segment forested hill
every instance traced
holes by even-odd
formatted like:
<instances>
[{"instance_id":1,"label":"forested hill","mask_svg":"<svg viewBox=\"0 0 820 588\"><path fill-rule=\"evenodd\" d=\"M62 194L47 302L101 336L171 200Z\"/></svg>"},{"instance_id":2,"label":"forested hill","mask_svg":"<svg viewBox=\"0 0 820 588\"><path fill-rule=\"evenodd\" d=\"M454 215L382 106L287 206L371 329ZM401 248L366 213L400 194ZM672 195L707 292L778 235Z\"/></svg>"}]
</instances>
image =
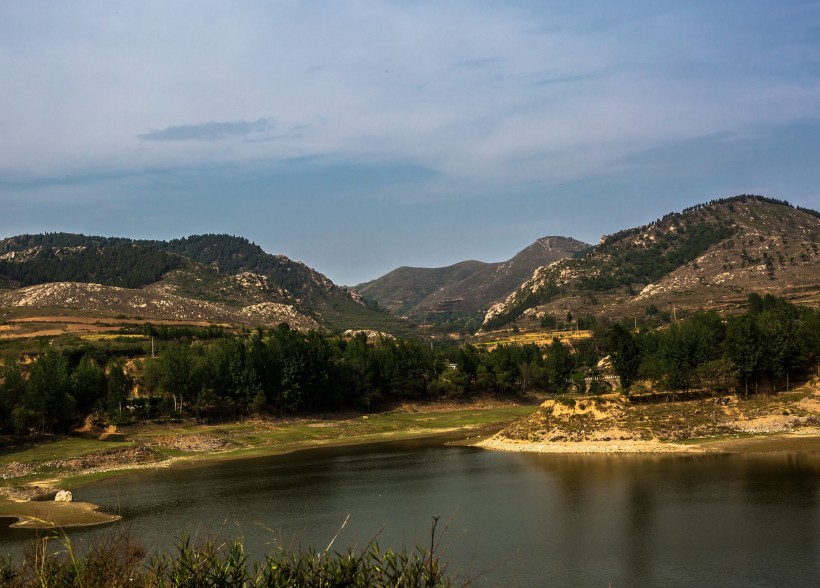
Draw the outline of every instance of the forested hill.
<instances>
[{"instance_id":1,"label":"forested hill","mask_svg":"<svg viewBox=\"0 0 820 588\"><path fill-rule=\"evenodd\" d=\"M770 293L798 301L820 296L820 216L816 211L794 207L787 202L759 196L743 195L691 207L679 213L671 213L649 224L605 236L598 245L577 258L563 260L538 268L533 275L502 303L491 308L484 320L484 329L498 328L514 321L529 323L552 317L595 315L621 318L664 309L731 308L740 303L753 291Z\"/></svg>"},{"instance_id":2,"label":"forested hill","mask_svg":"<svg viewBox=\"0 0 820 588\"><path fill-rule=\"evenodd\" d=\"M168 294L189 299L225 305L236 310L243 310L252 324L259 309L267 314L267 321L283 320L289 315L306 317L304 325L314 321L337 329L360 328L405 332L409 327L400 320L369 309L350 292L333 284L328 278L304 264L280 255L271 255L246 239L228 235L197 235L170 241L133 240L62 233L13 236L0 241L0 288L20 288L60 282L75 282L133 289L149 289L154 297ZM134 296L123 294L123 306L127 307ZM46 297L50 304L58 304L51 290ZM117 306L109 300L116 293L106 290L108 306ZM286 313L279 312L282 305L289 307ZM225 313L219 311L214 317L224 318ZM168 305L179 308L180 300ZM272 304L278 312L271 314ZM77 295L78 289L69 290Z\"/></svg>"},{"instance_id":3,"label":"forested hill","mask_svg":"<svg viewBox=\"0 0 820 588\"><path fill-rule=\"evenodd\" d=\"M130 288L137 288L157 281L166 273L181 266L182 262L179 256L168 253L154 243L144 242L136 243L126 239L95 237L86 237L82 235L56 233L41 235L24 235L0 241L0 274L9 282L24 286L56 282L83 282Z\"/></svg>"},{"instance_id":4,"label":"forested hill","mask_svg":"<svg viewBox=\"0 0 820 588\"><path fill-rule=\"evenodd\" d=\"M265 276L279 287L300 298L314 299L324 296L334 296L350 297L347 293L337 286L322 274L302 263L292 260L285 256L268 254L257 245L244 238L226 235L196 235L170 241L161 245L167 251L213 267L222 273L233 274L244 272L253 272Z\"/></svg>"}]
</instances>

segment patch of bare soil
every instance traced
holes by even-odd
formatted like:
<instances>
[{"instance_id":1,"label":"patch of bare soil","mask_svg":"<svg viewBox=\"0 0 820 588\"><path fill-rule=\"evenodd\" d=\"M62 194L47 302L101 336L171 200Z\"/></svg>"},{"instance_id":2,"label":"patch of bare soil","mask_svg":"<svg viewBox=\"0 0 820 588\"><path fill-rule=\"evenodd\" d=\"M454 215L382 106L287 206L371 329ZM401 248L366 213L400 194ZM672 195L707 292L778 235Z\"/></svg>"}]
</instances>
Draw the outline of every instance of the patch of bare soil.
<instances>
[{"instance_id":1,"label":"patch of bare soil","mask_svg":"<svg viewBox=\"0 0 820 588\"><path fill-rule=\"evenodd\" d=\"M173 435L153 437L145 442L151 446L188 452L208 452L219 451L227 448L229 444L223 439L208 435L198 434L192 434L190 435Z\"/></svg>"},{"instance_id":2,"label":"patch of bare soil","mask_svg":"<svg viewBox=\"0 0 820 588\"><path fill-rule=\"evenodd\" d=\"M14 486L8 487L3 490L6 496L12 500L21 502L39 500L52 500L60 489L49 486L30 485L28 486Z\"/></svg>"},{"instance_id":3,"label":"patch of bare soil","mask_svg":"<svg viewBox=\"0 0 820 588\"><path fill-rule=\"evenodd\" d=\"M106 440L121 434L115 424L107 425L97 420L96 415L88 415L84 420L82 425L73 429L71 433L86 438L92 438L102 440Z\"/></svg>"},{"instance_id":4,"label":"patch of bare soil","mask_svg":"<svg viewBox=\"0 0 820 588\"><path fill-rule=\"evenodd\" d=\"M81 457L48 461L43 463L44 467L56 468L73 471L87 471L116 469L118 467L154 463L164 460L165 456L151 448L143 445L134 447L118 448L97 452Z\"/></svg>"},{"instance_id":5,"label":"patch of bare soil","mask_svg":"<svg viewBox=\"0 0 820 588\"><path fill-rule=\"evenodd\" d=\"M490 409L529 404L535 405L544 400L536 396L529 396L513 400L506 398L497 398L493 396L483 396L483 397L449 400L439 400L431 402L403 402L394 407L393 411L401 413L424 413L451 412L460 410L481 409Z\"/></svg>"}]
</instances>

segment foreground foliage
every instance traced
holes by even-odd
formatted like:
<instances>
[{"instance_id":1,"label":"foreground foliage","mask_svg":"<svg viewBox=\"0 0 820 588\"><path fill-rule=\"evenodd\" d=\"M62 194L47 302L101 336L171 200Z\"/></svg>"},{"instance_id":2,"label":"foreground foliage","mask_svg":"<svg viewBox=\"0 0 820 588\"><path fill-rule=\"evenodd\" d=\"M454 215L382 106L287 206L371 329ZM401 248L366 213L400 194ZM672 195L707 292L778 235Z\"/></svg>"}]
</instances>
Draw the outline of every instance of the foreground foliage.
<instances>
[{"instance_id":1,"label":"foreground foliage","mask_svg":"<svg viewBox=\"0 0 820 588\"><path fill-rule=\"evenodd\" d=\"M8 558L0 562L0 585L12 588L46 587L109 588L123 587L194 587L213 586L236 587L407 587L437 587L452 586L455 580L446 574L446 567L435 554L435 526L431 549L417 548L411 552L390 550L382 551L375 541L359 552L351 548L344 552L318 551L293 551L279 549L266 556L262 562L251 562L240 540L224 543L213 539L194 544L189 538L180 538L175 551L152 556L146 562L145 552L128 533L124 532L95 543L81 554L76 554L67 538L62 541L65 548L56 552L53 548L54 539L41 539L31 545L19 564ZM460 585L468 585L469 581L462 581Z\"/></svg>"}]
</instances>

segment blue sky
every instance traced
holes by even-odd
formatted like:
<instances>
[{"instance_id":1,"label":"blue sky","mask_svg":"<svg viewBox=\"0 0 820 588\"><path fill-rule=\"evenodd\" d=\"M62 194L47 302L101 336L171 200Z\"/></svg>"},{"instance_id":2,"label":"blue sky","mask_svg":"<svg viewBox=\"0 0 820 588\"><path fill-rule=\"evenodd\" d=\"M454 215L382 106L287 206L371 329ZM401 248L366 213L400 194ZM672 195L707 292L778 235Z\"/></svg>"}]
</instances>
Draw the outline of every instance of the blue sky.
<instances>
[{"instance_id":1,"label":"blue sky","mask_svg":"<svg viewBox=\"0 0 820 588\"><path fill-rule=\"evenodd\" d=\"M545 1L541 2L431 1L146 1L142 2L5 0L0 13L0 237L42 230L167 239L195 233L222 232L246 236L267 250L301 260L345 285L372 279L400 265L441 266L465 259L504 260L543 235L565 235L588 241L699 202L740 193L759 193L820 209L820 1Z\"/></svg>"}]
</instances>

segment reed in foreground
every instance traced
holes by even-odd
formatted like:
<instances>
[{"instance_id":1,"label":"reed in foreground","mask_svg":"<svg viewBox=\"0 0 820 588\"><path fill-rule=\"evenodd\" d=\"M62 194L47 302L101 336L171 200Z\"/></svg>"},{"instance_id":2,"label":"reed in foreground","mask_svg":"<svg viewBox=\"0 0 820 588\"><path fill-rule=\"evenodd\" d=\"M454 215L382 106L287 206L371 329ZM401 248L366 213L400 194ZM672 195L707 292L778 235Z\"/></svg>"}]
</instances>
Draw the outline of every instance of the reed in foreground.
<instances>
[{"instance_id":1,"label":"reed in foreground","mask_svg":"<svg viewBox=\"0 0 820 588\"><path fill-rule=\"evenodd\" d=\"M146 560L144 550L126 531L95 543L78 555L67 537L61 540L64 549L57 551L53 549L54 538L40 539L30 545L19 563L7 558L0 561L0 585L14 588L45 587L109 588L126 587L201 587L205 586L242 587L314 587L318 588L363 587L432 588L469 585L469 581L459 581L448 576L446 566L435 553L435 543L431 543L431 549L417 547L411 551L381 550L375 541L359 551L349 548L343 552L278 549L267 555L262 562L251 562L241 540L220 543L210 538L194 544L187 536L180 539L174 551L155 555Z\"/></svg>"}]
</instances>

